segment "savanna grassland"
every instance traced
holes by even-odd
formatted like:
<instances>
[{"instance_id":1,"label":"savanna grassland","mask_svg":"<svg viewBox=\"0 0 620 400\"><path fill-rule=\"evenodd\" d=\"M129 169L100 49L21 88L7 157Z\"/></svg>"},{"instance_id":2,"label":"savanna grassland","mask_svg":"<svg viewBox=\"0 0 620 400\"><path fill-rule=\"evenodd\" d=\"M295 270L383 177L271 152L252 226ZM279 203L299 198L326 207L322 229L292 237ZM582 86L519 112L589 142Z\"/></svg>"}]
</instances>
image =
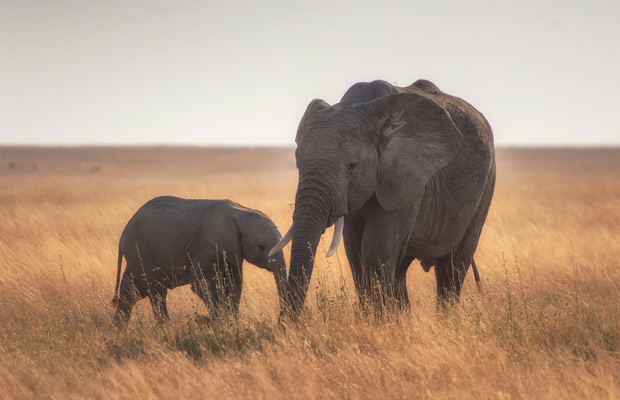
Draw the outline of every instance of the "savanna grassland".
<instances>
[{"instance_id":1,"label":"savanna grassland","mask_svg":"<svg viewBox=\"0 0 620 400\"><path fill-rule=\"evenodd\" d=\"M416 261L409 270L408 285L412 306L410 312L392 312L380 317L359 310L342 244L336 256L325 259L326 242L321 244L305 312L298 323L277 324L278 302L273 275L247 264L240 315L207 326L199 321L206 308L186 286L169 293L170 324L157 326L147 299L137 305L128 329L118 333L111 324L118 240L123 227L136 210L150 198L166 194L192 198L229 198L271 215L283 232L291 222L297 177L292 149L126 148L28 148L0 147L0 398L370 398L533 398L620 398L620 149L499 149L496 193L476 256L485 293L478 294L471 274L467 277L460 304L441 314L436 313L434 274L424 272Z\"/></svg>"}]
</instances>

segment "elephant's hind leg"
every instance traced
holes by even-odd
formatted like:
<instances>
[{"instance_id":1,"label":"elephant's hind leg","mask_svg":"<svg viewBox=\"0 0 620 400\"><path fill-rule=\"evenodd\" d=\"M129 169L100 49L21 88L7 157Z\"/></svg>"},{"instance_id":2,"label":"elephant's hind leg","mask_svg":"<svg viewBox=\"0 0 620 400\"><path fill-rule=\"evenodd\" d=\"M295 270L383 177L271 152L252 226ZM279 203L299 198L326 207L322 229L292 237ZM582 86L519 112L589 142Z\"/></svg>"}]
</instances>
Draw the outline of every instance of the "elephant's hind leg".
<instances>
[{"instance_id":1,"label":"elephant's hind leg","mask_svg":"<svg viewBox=\"0 0 620 400\"><path fill-rule=\"evenodd\" d=\"M437 303L439 307L458 301L466 272L471 262L471 258L468 260L464 259L457 249L457 253L450 253L438 259L435 266L435 271L437 290Z\"/></svg>"},{"instance_id":2,"label":"elephant's hind leg","mask_svg":"<svg viewBox=\"0 0 620 400\"><path fill-rule=\"evenodd\" d=\"M490 171L488 180L477 210L472 219L469 226L459 244L455 252L449 254L437 260L435 271L437 282L437 299L438 305L444 304L448 301L458 300L463 282L468 269L472 263L484 223L486 219L494 190L495 180L495 165L493 164Z\"/></svg>"},{"instance_id":3,"label":"elephant's hind leg","mask_svg":"<svg viewBox=\"0 0 620 400\"><path fill-rule=\"evenodd\" d=\"M151 285L148 295L153 311L155 317L158 322L161 323L168 321L170 319L167 308L167 288L160 283L156 283Z\"/></svg>"},{"instance_id":4,"label":"elephant's hind leg","mask_svg":"<svg viewBox=\"0 0 620 400\"><path fill-rule=\"evenodd\" d=\"M121 281L118 302L114 318L114 324L118 327L124 326L130 319L133 307L138 301L146 296L146 291L143 285L135 278L134 274L126 270Z\"/></svg>"}]
</instances>

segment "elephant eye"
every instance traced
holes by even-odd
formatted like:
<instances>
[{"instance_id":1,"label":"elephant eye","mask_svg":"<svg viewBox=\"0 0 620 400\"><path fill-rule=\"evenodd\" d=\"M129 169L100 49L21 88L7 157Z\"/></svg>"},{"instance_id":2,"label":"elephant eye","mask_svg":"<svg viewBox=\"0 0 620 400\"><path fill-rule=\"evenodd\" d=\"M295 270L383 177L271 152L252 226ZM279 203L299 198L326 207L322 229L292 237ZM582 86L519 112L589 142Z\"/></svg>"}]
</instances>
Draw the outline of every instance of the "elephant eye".
<instances>
[{"instance_id":1,"label":"elephant eye","mask_svg":"<svg viewBox=\"0 0 620 400\"><path fill-rule=\"evenodd\" d=\"M260 245L258 246L260 250L260 251L264 251L265 250L265 246L264 245Z\"/></svg>"},{"instance_id":2,"label":"elephant eye","mask_svg":"<svg viewBox=\"0 0 620 400\"><path fill-rule=\"evenodd\" d=\"M351 161L347 166L347 167L349 171L353 171L358 164L358 162L356 161Z\"/></svg>"}]
</instances>

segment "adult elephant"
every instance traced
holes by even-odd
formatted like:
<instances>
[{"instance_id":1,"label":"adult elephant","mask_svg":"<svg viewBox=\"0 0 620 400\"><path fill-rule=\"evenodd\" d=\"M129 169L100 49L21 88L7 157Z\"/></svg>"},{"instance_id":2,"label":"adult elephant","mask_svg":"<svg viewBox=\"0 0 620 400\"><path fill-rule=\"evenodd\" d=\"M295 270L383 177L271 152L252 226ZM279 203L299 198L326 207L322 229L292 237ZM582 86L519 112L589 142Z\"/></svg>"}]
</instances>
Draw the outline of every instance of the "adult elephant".
<instances>
[{"instance_id":1,"label":"adult elephant","mask_svg":"<svg viewBox=\"0 0 620 400\"><path fill-rule=\"evenodd\" d=\"M464 100L444 93L429 81L419 80L407 87L397 87L383 81L357 83L348 90L339 103L332 106L317 98L311 102L301 120L296 137L296 157L299 177L292 228L272 251L277 252L292 239L287 301L290 310L295 312L303 306L313 268L314 257L320 237L327 227L335 224L334 236L328 255L334 252L342 236L357 291L362 301L375 294L372 288L381 287L382 293L407 305L406 272L413 260L418 259L425 270L435 267L438 305L459 296L466 272L471 264L493 194L496 171L492 130L484 116Z\"/></svg>"}]
</instances>

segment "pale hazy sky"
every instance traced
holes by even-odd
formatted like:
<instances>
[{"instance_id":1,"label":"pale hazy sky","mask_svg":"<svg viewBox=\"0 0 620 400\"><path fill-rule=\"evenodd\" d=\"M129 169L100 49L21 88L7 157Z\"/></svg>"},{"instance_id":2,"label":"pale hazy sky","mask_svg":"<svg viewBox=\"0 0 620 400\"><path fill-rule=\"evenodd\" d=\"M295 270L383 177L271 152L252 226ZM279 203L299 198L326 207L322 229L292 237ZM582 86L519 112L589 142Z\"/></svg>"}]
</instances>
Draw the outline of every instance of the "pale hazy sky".
<instances>
[{"instance_id":1,"label":"pale hazy sky","mask_svg":"<svg viewBox=\"0 0 620 400\"><path fill-rule=\"evenodd\" d=\"M464 98L485 114L493 127L498 145L620 145L620 1L383 1L265 1L255 2L215 1L56 1L0 0L0 144L165 144L294 145L295 130L308 102L318 97L334 104L354 82L381 79L404 86L422 77L431 80L446 92Z\"/></svg>"}]
</instances>

